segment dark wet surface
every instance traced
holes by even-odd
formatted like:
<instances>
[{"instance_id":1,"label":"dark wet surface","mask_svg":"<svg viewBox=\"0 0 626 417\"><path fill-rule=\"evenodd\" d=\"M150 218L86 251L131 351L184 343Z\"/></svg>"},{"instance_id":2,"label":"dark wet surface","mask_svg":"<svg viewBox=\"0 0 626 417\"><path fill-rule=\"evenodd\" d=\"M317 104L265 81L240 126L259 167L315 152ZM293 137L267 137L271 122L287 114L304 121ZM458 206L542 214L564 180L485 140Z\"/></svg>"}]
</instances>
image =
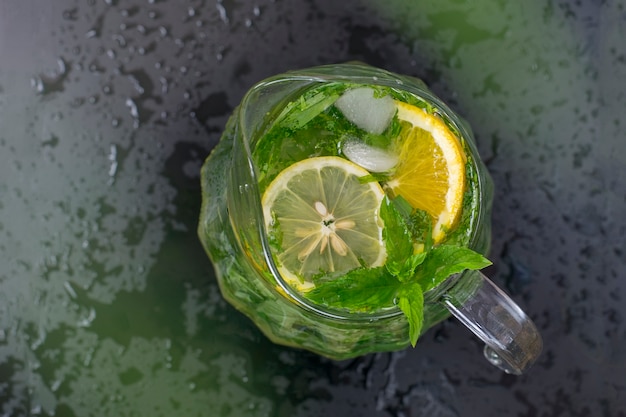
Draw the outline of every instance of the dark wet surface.
<instances>
[{"instance_id":1,"label":"dark wet surface","mask_svg":"<svg viewBox=\"0 0 626 417\"><path fill-rule=\"evenodd\" d=\"M626 8L624 2L531 0L523 3L487 1L307 1L59 0L54 2L5 0L0 5L0 415L123 416L626 416L626 121ZM250 322L221 300L211 266L196 237L200 165L217 140L230 111L254 82L285 70L354 59L422 78L473 126L481 152L495 180L493 267L486 272L533 317L543 336L546 350L534 368L521 378L503 374L482 359L480 343L456 322L448 321L431 330L414 349L335 363L311 354L271 345Z\"/></svg>"}]
</instances>

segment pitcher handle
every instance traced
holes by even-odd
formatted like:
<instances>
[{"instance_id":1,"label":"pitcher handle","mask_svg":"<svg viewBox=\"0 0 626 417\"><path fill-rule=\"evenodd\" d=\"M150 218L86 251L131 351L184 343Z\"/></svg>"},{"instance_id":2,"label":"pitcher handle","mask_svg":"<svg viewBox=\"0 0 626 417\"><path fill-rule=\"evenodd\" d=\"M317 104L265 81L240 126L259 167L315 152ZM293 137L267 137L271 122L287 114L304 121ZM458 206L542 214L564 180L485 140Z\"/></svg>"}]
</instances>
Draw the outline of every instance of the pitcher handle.
<instances>
[{"instance_id":1,"label":"pitcher handle","mask_svg":"<svg viewBox=\"0 0 626 417\"><path fill-rule=\"evenodd\" d=\"M508 373L518 375L526 371L536 360L542 351L543 345L542 339L535 325L513 300L483 274L478 271L466 271L457 284L445 294L442 301L451 313L485 343L484 354L486 358L490 363Z\"/></svg>"}]
</instances>

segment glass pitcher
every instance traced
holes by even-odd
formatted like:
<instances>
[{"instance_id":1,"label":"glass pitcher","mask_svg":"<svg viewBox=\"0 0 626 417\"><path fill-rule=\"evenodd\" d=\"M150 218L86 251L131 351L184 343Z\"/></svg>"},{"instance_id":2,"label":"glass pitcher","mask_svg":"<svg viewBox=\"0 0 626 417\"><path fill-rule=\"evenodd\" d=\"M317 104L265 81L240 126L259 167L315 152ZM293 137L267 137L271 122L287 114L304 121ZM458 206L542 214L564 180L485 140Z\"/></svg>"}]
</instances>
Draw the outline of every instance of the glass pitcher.
<instances>
[{"instance_id":1,"label":"glass pitcher","mask_svg":"<svg viewBox=\"0 0 626 417\"><path fill-rule=\"evenodd\" d=\"M309 350L333 359L345 359L369 353L397 350L407 347L410 343L407 319L398 307L372 312L348 312L322 306L312 302L295 289L283 276L274 256L264 217L259 186L259 169L253 155L260 138L286 107L312 88L331 83L379 86L409 93L421 99L461 137L475 176L474 206L466 218L468 232L459 240L472 250L484 254L489 250L491 229L490 221L493 186L488 173L477 152L470 127L429 90L421 80L400 75L359 63L348 63L324 66L290 72L266 79L250 89L228 122L220 142L206 160L201 173L203 198L198 234L214 266L220 288L225 299L251 319L275 343ZM465 271L453 275L424 294L423 333L451 314L485 342L485 357L494 365L509 373L520 374L530 367L541 352L542 340L533 323L509 297L478 271Z\"/></svg>"}]
</instances>

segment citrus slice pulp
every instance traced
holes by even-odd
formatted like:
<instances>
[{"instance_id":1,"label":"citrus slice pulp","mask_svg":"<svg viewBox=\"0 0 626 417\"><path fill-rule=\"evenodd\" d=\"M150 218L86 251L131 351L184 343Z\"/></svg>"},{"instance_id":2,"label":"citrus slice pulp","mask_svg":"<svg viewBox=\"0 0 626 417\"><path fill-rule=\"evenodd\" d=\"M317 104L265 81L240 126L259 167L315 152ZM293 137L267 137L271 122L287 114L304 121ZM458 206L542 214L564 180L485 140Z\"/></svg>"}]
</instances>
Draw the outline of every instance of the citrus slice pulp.
<instances>
[{"instance_id":1,"label":"citrus slice pulp","mask_svg":"<svg viewBox=\"0 0 626 417\"><path fill-rule=\"evenodd\" d=\"M391 178L386 184L394 195L403 197L412 207L425 211L434 219L433 230L433 239L436 244L444 239L447 231L453 228L459 220L462 210L465 185L465 155L459 140L442 119L412 105L397 101L397 116L403 126L398 141L399 162Z\"/></svg>"},{"instance_id":2,"label":"citrus slice pulp","mask_svg":"<svg viewBox=\"0 0 626 417\"><path fill-rule=\"evenodd\" d=\"M262 204L266 229L269 235L276 237L277 247L274 252L281 274L286 281L298 290L305 291L314 288L312 277L325 274L343 273L359 267L375 267L384 264L386 253L382 235L382 224L378 214L384 191L377 182L360 183L359 178L370 174L366 170L351 162L339 157L329 156L308 158L295 163L283 170L269 185L262 196Z\"/></svg>"}]
</instances>

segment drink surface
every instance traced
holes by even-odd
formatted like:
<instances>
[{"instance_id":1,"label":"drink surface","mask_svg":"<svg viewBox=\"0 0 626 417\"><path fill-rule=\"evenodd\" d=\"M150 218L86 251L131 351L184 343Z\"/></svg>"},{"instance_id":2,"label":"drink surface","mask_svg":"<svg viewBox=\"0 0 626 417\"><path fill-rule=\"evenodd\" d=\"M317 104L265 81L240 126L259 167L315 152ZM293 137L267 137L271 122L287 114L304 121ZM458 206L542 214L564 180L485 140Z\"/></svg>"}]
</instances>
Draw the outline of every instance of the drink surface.
<instances>
[{"instance_id":1,"label":"drink surface","mask_svg":"<svg viewBox=\"0 0 626 417\"><path fill-rule=\"evenodd\" d=\"M466 269L478 269L488 265L488 261L467 248L478 218L479 192L477 168L466 143L453 123L437 108L421 97L402 90L383 86L336 82L314 84L268 114L258 137L251 141L252 157L256 167L266 229L274 261L287 284L312 302L328 308L350 312L378 312L399 307L419 329L423 307L423 293L443 282L448 276Z\"/></svg>"}]
</instances>

